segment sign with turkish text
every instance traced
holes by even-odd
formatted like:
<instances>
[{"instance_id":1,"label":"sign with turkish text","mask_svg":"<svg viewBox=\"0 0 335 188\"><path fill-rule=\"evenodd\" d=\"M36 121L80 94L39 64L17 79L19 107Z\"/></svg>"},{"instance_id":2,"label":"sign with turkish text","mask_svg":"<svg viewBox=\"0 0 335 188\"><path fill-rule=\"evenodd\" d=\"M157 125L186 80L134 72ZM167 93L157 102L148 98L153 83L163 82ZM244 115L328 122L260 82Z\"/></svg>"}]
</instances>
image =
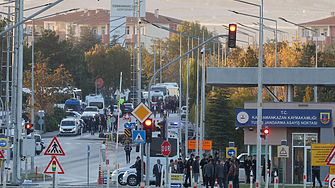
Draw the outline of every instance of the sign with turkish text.
<instances>
[{"instance_id":1,"label":"sign with turkish text","mask_svg":"<svg viewBox=\"0 0 335 188\"><path fill-rule=\"evenodd\" d=\"M328 161L330 157L329 154L335 153L334 152L332 152L332 150L335 144L333 143L312 143L311 146L311 166L327 166L327 161Z\"/></svg>"},{"instance_id":2,"label":"sign with turkish text","mask_svg":"<svg viewBox=\"0 0 335 188\"><path fill-rule=\"evenodd\" d=\"M331 115L333 110L297 109L262 109L262 116L263 126L274 127L332 127L332 119ZM235 109L235 126L252 127L257 127L257 109Z\"/></svg>"}]
</instances>

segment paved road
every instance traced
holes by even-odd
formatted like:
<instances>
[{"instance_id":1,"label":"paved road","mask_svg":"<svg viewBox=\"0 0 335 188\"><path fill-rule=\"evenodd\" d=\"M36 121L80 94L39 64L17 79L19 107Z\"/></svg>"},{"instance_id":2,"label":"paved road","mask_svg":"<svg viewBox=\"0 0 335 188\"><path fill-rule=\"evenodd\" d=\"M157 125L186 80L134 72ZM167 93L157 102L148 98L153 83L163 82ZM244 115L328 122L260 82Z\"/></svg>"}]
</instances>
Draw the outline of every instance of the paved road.
<instances>
[{"instance_id":1,"label":"paved road","mask_svg":"<svg viewBox=\"0 0 335 188\"><path fill-rule=\"evenodd\" d=\"M58 159L64 170L65 174L63 175L59 175L61 185L85 185L87 181L87 146L89 145L91 149L89 169L90 170L90 174L89 178L90 182L95 183L97 182L98 175L99 159L99 153L102 140L91 140L94 139L98 139L98 134L96 133L94 137L87 133L83 134L83 139L79 136L57 137L66 155L64 156L59 156ZM46 166L50 161L51 157L42 155L35 157L35 165L38 166L38 172L40 173L44 170ZM117 155L118 161L120 168L127 166L125 162L125 156L123 146L119 146ZM116 144L110 144L108 151L107 158L110 159L110 164L114 164L116 158L115 153ZM134 148L131 154L131 163L134 163L137 155ZM51 142L52 138L45 138L45 142L47 146Z\"/></svg>"}]
</instances>

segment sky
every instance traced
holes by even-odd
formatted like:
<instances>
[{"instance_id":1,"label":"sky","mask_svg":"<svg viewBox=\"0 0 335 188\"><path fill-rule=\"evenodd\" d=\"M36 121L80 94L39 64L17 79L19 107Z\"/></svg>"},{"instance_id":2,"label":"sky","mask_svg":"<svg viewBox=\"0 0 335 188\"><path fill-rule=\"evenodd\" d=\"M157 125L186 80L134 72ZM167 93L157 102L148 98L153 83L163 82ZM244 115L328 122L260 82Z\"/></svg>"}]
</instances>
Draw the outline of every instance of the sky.
<instances>
[{"instance_id":1,"label":"sky","mask_svg":"<svg viewBox=\"0 0 335 188\"><path fill-rule=\"evenodd\" d=\"M254 25L253 22L258 23L259 19L234 14L227 10L233 10L257 16L259 15L259 8L257 7L230 0L146 0L146 8L147 12L154 12L155 9L159 9L159 14L187 21L193 21L197 20L202 24L208 27L211 31L215 31L220 34L224 34L227 32L222 26L222 24L226 24L240 22L246 25L257 28L258 26ZM278 19L278 17L283 17L288 20L297 23L302 23L329 17L331 12L335 12L335 0L264 0L264 17L277 20L278 24L278 29L288 32L290 38L296 33L297 27L286 23ZM110 5L110 0L65 0L47 11L44 15L73 8L88 9L109 9ZM57 0L25 0L25 8L31 7L55 1ZM265 41L267 38L272 39L274 36L273 32L265 31ZM264 21L265 26L275 27L275 22ZM260 4L262 0L244 0L253 3ZM247 38L238 34L238 39L247 40ZM26 13L27 16L32 13L31 11ZM4 7L2 11L5 11Z\"/></svg>"}]
</instances>

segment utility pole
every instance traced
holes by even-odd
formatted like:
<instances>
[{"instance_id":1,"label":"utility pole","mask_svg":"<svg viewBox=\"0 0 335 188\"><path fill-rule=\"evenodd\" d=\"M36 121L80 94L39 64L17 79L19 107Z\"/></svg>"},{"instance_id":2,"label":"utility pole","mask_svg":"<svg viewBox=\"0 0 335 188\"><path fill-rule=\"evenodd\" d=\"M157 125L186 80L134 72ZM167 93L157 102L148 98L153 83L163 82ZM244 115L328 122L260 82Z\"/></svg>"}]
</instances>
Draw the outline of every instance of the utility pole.
<instances>
[{"instance_id":1,"label":"utility pole","mask_svg":"<svg viewBox=\"0 0 335 188\"><path fill-rule=\"evenodd\" d=\"M18 174L20 170L20 166L19 145L19 140L17 139L20 139L19 135L21 135L21 127L18 125L21 124L21 118L18 122L17 113L17 102L17 77L18 79L17 74L18 52L19 54L18 47L18 31L18 27L14 28L14 39L13 52L14 50L13 57L13 67L12 69L13 73L12 94L12 106L14 130L14 141L13 162L13 171L12 180L14 184L18 184L19 182L18 178ZM19 19L19 0L15 0L15 22L14 24L18 23Z\"/></svg>"},{"instance_id":2,"label":"utility pole","mask_svg":"<svg viewBox=\"0 0 335 188\"><path fill-rule=\"evenodd\" d=\"M32 79L31 102L31 125L32 123L35 127L34 120L34 50L35 34L34 35L35 29L35 23L33 18L32 23L32 45L31 43L32 49ZM34 156L31 156L31 173L34 173ZM35 139L34 136L34 132L32 132L31 135L31 139ZM40 126L42 126L41 124ZM35 128L36 130L36 127Z\"/></svg>"}]
</instances>

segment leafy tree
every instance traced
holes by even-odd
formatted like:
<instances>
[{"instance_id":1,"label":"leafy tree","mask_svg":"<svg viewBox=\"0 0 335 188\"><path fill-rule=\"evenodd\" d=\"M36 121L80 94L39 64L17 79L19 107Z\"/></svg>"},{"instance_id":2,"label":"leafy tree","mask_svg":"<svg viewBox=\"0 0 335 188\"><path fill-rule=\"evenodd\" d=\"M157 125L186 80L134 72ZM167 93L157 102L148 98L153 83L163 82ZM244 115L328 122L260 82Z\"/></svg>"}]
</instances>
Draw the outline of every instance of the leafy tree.
<instances>
[{"instance_id":1,"label":"leafy tree","mask_svg":"<svg viewBox=\"0 0 335 188\"><path fill-rule=\"evenodd\" d=\"M208 100L208 104L206 107L205 131L205 139L212 140L213 142L213 150L218 150L220 151L229 146L228 145L229 141L232 141L232 136L234 133L234 115L232 106L230 104L230 95L227 89L217 88L209 94Z\"/></svg>"},{"instance_id":2,"label":"leafy tree","mask_svg":"<svg viewBox=\"0 0 335 188\"><path fill-rule=\"evenodd\" d=\"M47 67L47 58L46 60L42 58L42 55L39 51L38 58L35 64L34 79L34 109L41 109L50 114L53 108L54 104L60 103L64 103L69 96L70 91L68 89L67 84L72 82L71 76L67 70L61 64L57 69L52 71L51 69ZM29 69L24 72L23 87L27 88L31 88L31 70ZM31 100L30 95L28 97L29 102Z\"/></svg>"},{"instance_id":3,"label":"leafy tree","mask_svg":"<svg viewBox=\"0 0 335 188\"><path fill-rule=\"evenodd\" d=\"M107 90L108 94L114 93L119 86L120 78L120 73L123 73L122 78L123 76L122 87L127 89L130 85L131 71L131 58L129 52L123 48L119 44L109 49L105 49L102 45L96 45L94 49L93 47L90 51L85 53L85 60L87 63L89 72L93 74L95 78L100 78L104 80L104 85Z\"/></svg>"}]
</instances>

